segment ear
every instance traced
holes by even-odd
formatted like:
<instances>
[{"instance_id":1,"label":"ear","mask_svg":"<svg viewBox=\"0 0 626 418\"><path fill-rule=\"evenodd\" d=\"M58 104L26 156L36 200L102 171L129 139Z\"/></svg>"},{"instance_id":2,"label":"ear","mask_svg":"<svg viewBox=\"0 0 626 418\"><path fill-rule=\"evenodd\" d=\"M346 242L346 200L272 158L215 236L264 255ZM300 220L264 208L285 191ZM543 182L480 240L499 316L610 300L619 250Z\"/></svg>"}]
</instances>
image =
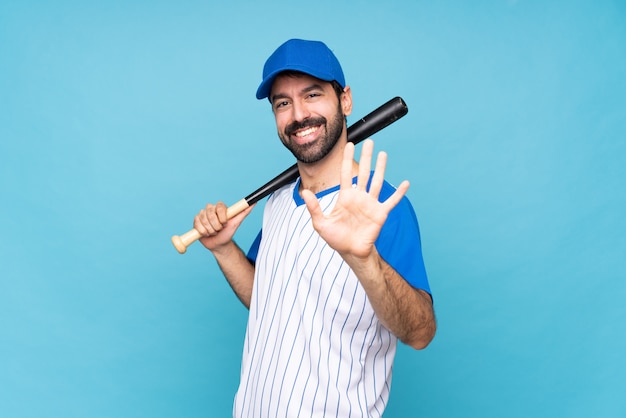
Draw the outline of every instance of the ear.
<instances>
[{"instance_id":1,"label":"ear","mask_svg":"<svg viewBox=\"0 0 626 418\"><path fill-rule=\"evenodd\" d=\"M351 114L352 110L352 95L351 91L350 86L346 86L344 89L340 99L343 112L345 116L349 116Z\"/></svg>"}]
</instances>

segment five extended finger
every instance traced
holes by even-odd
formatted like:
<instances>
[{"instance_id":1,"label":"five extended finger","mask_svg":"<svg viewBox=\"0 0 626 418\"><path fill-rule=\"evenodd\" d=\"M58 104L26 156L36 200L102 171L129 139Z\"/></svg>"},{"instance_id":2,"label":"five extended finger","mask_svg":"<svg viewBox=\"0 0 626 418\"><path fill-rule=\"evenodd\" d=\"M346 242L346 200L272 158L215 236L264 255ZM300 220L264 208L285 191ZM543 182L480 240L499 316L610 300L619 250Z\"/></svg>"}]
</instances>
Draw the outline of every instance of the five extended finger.
<instances>
[{"instance_id":1,"label":"five extended finger","mask_svg":"<svg viewBox=\"0 0 626 418\"><path fill-rule=\"evenodd\" d=\"M357 189L360 190L365 191L367 187L369 181L371 168L371 163L373 152L374 142L370 139L366 139L363 143L360 160L359 161L357 183Z\"/></svg>"},{"instance_id":2,"label":"five extended finger","mask_svg":"<svg viewBox=\"0 0 626 418\"><path fill-rule=\"evenodd\" d=\"M310 213L312 221L315 225L316 220L323 216L323 213L318 200L314 193L307 189L301 191L301 196L305 202L306 206Z\"/></svg>"},{"instance_id":3,"label":"five extended finger","mask_svg":"<svg viewBox=\"0 0 626 418\"><path fill-rule=\"evenodd\" d=\"M396 206L405 195L410 185L410 183L405 179L397 188L393 194L386 200L382 204L385 209L388 213Z\"/></svg>"},{"instance_id":4,"label":"five extended finger","mask_svg":"<svg viewBox=\"0 0 626 418\"><path fill-rule=\"evenodd\" d=\"M371 183L369 192L373 197L378 198L383 185L386 166L387 158L387 154L381 151L378 155L374 172Z\"/></svg>"},{"instance_id":5,"label":"five extended finger","mask_svg":"<svg viewBox=\"0 0 626 418\"><path fill-rule=\"evenodd\" d=\"M352 173L354 153L354 144L349 142L345 145L341 168L340 177L340 188L343 189L351 187L352 183Z\"/></svg>"}]
</instances>

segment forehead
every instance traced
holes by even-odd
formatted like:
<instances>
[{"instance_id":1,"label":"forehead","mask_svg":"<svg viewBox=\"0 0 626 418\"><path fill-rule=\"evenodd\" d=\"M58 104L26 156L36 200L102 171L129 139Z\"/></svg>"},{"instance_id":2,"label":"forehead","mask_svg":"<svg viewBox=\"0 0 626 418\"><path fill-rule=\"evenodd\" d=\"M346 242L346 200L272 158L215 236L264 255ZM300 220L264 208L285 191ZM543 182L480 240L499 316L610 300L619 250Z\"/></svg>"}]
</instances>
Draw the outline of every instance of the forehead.
<instances>
[{"instance_id":1,"label":"forehead","mask_svg":"<svg viewBox=\"0 0 626 418\"><path fill-rule=\"evenodd\" d=\"M282 95L292 94L294 92L299 92L318 86L322 89L332 89L331 83L303 73L293 72L286 72L278 75L273 82L270 92L270 98L277 94Z\"/></svg>"}]
</instances>

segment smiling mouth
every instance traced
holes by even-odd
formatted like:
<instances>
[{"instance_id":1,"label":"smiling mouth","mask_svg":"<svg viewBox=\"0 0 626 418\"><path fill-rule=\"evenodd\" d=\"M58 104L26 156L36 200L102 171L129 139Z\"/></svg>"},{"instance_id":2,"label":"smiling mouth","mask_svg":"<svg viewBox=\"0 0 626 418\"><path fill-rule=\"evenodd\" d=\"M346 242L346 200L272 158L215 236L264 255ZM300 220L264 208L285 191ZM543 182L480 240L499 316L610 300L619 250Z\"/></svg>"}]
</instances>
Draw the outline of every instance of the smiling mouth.
<instances>
[{"instance_id":1,"label":"smiling mouth","mask_svg":"<svg viewBox=\"0 0 626 418\"><path fill-rule=\"evenodd\" d=\"M326 119L322 117L317 117L315 118L309 118L302 121L296 121L292 123L285 128L285 135L295 141L302 143L313 139L322 132L319 130L326 125Z\"/></svg>"},{"instance_id":2,"label":"smiling mouth","mask_svg":"<svg viewBox=\"0 0 626 418\"><path fill-rule=\"evenodd\" d=\"M321 127L319 126L313 126L308 128L294 133L294 137L295 136L298 138L305 138L305 137L314 133Z\"/></svg>"}]
</instances>

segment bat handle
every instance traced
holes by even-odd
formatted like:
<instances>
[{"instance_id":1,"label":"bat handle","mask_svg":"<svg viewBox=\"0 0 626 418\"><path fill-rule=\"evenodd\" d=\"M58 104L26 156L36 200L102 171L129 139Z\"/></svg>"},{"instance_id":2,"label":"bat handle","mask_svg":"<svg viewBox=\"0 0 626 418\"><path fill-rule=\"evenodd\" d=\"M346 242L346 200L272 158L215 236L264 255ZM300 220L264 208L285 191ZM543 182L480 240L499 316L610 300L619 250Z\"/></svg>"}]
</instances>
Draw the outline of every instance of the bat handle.
<instances>
[{"instance_id":1,"label":"bat handle","mask_svg":"<svg viewBox=\"0 0 626 418\"><path fill-rule=\"evenodd\" d=\"M194 228L181 235L174 235L171 239L172 242L177 251L182 254L186 253L187 247L200 238L201 238L201 234ZM227 212L227 218L230 219L249 207L250 205L245 198L228 207Z\"/></svg>"}]
</instances>

